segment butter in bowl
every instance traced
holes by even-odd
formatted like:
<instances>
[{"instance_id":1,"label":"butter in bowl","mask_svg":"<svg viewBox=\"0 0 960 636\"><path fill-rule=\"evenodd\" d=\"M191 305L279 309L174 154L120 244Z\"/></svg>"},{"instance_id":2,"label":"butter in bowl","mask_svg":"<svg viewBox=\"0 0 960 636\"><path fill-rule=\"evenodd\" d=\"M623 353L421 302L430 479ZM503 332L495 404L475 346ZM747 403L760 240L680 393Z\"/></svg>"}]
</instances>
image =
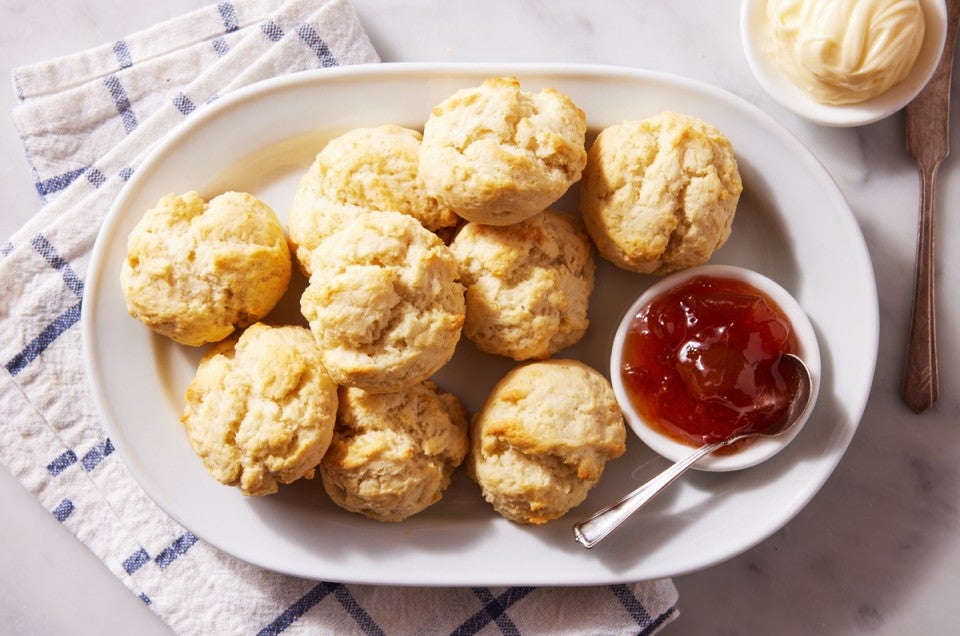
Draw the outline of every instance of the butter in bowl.
<instances>
[{"instance_id":1,"label":"butter in bowl","mask_svg":"<svg viewBox=\"0 0 960 636\"><path fill-rule=\"evenodd\" d=\"M943 0L744 0L741 11L741 35L745 56L757 80L770 96L783 106L810 121L826 126L849 127L869 124L887 117L901 109L919 93L933 75L943 50L947 27L947 12Z\"/></svg>"}]
</instances>

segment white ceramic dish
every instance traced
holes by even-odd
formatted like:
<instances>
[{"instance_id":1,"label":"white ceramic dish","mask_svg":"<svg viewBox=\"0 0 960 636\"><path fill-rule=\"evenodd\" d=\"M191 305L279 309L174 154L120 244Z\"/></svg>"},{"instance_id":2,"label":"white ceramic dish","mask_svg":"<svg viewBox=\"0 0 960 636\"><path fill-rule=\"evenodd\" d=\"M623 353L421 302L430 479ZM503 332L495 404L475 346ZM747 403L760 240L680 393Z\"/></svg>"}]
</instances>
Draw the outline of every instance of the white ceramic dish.
<instances>
[{"instance_id":1,"label":"white ceramic dish","mask_svg":"<svg viewBox=\"0 0 960 636\"><path fill-rule=\"evenodd\" d=\"M940 59L946 38L947 22L946 8L943 0L920 0L925 20L924 41L916 63L907 78L877 97L858 104L842 105L831 105L818 102L792 82L782 71L767 50L766 0L743 0L741 7L740 26L743 49L749 65L758 81L771 97L791 111L817 124L838 127L851 127L869 124L890 116L908 104L922 89L932 76Z\"/></svg>"},{"instance_id":2,"label":"white ceramic dish","mask_svg":"<svg viewBox=\"0 0 960 636\"><path fill-rule=\"evenodd\" d=\"M688 280L698 276L710 276L744 281L765 294L779 306L791 324L797 337L797 354L806 364L813 380L810 407L802 414L800 423L788 433L774 438L760 438L733 454L720 454L710 455L698 461L692 468L718 472L738 470L754 466L769 459L782 450L799 434L814 408L819 389L821 370L820 354L815 331L799 303L778 283L752 270L732 265L705 265L677 272L666 277L649 287L624 314L614 338L610 359L610 377L614 391L623 410L626 421L637 435L654 451L674 462L682 460L693 451L693 447L681 443L650 426L635 408L624 385L621 372L625 340L632 321L642 308L659 296Z\"/></svg>"},{"instance_id":3,"label":"white ceramic dish","mask_svg":"<svg viewBox=\"0 0 960 636\"><path fill-rule=\"evenodd\" d=\"M85 360L105 427L130 472L159 505L200 538L241 559L285 573L344 582L414 585L571 585L622 582L670 576L705 567L744 551L780 528L810 500L840 460L859 422L871 385L878 344L877 296L870 260L858 226L836 185L816 159L775 121L741 99L711 86L668 75L621 68L559 65L396 65L331 69L279 78L230 94L195 112L156 148L133 175L108 216L96 244L88 274L82 319ZM608 464L602 480L578 511L542 527L520 527L496 515L461 469L441 502L400 524L381 524L339 509L328 500L318 480L293 484L272 497L248 498L210 478L191 449L178 421L184 392L201 354L154 335L127 315L117 279L127 235L143 211L165 194L194 188L208 195L231 188L253 191L285 217L295 183L324 141L352 127L390 123L421 127L431 107L458 89L504 73L517 75L527 91L550 85L568 94L586 112L593 129L629 118L643 118L668 108L702 117L726 133L737 151L745 187L731 238L713 260L757 269L782 283L801 303L818 331L824 362L821 396L805 431L781 454L758 467L729 475L695 474L635 518L598 551L586 552L574 541L570 525L582 514L620 496L663 467L662 460L634 438L625 456ZM617 321L635 297L654 280L600 263L590 313L592 324L584 340L563 353L605 371ZM492 385L512 366L510 361L483 355L463 339L452 362L435 377L439 385L460 395L471 412L478 409ZM277 311L296 320L300 280ZM575 209L576 188L557 207Z\"/></svg>"}]
</instances>

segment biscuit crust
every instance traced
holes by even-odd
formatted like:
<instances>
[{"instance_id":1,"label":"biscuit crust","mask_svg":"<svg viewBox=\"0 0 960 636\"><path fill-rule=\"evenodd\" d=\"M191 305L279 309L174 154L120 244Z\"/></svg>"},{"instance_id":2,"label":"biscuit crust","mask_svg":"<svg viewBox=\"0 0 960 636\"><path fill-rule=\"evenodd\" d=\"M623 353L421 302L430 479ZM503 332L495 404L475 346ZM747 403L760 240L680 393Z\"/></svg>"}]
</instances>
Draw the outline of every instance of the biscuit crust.
<instances>
[{"instance_id":1,"label":"biscuit crust","mask_svg":"<svg viewBox=\"0 0 960 636\"><path fill-rule=\"evenodd\" d=\"M507 356L516 360L544 359L579 341L588 328L588 303L594 284L595 266L592 243L579 220L555 210L549 209L508 227L469 223L459 231L450 246L458 261L462 281L466 286L466 319L463 334L485 352Z\"/></svg>"},{"instance_id":2,"label":"biscuit crust","mask_svg":"<svg viewBox=\"0 0 960 636\"><path fill-rule=\"evenodd\" d=\"M718 129L697 118L668 111L641 121L628 121L603 129L591 146L580 190L580 210L587 228L602 256L621 268L642 273L664 274L706 262L728 239L742 188L742 183L731 143Z\"/></svg>"},{"instance_id":3,"label":"biscuit crust","mask_svg":"<svg viewBox=\"0 0 960 636\"><path fill-rule=\"evenodd\" d=\"M373 394L354 388L341 388L338 417L331 445L319 468L324 486L333 501L345 509L379 521L398 522L418 513L440 500L455 468L461 464L467 451L467 416L462 404L454 395L438 390L434 383L424 382L400 392Z\"/></svg>"},{"instance_id":4,"label":"biscuit crust","mask_svg":"<svg viewBox=\"0 0 960 636\"><path fill-rule=\"evenodd\" d=\"M301 298L301 309L319 345L324 364L338 384L357 387L372 392L398 391L423 381L449 361L460 337L465 313L464 289L460 282L456 261L450 249L412 217L394 212L371 212L356 219L330 236L312 253L310 282Z\"/></svg>"},{"instance_id":5,"label":"biscuit crust","mask_svg":"<svg viewBox=\"0 0 960 636\"><path fill-rule=\"evenodd\" d=\"M126 258L121 269L121 285L129 313L155 331L182 344L197 346L224 339L236 329L246 327L267 315L286 291L291 276L292 264L282 224L269 206L248 193L226 192L206 202L194 191L181 195L167 195L142 217L128 237Z\"/></svg>"},{"instance_id":6,"label":"biscuit crust","mask_svg":"<svg viewBox=\"0 0 960 636\"><path fill-rule=\"evenodd\" d=\"M468 473L480 485L484 498L503 516L518 523L542 524L560 517L582 502L601 476L607 461L624 454L626 432L621 411L608 381L599 372L576 360L556 359L522 365L507 373L494 388L481 410L473 419L470 429L470 453L467 461Z\"/></svg>"},{"instance_id":7,"label":"biscuit crust","mask_svg":"<svg viewBox=\"0 0 960 636\"><path fill-rule=\"evenodd\" d=\"M371 211L392 211L407 214L417 219L428 229L442 234L450 233L460 219L451 209L426 193L419 172L419 154L422 137L421 132L396 125L353 129L329 141L320 152L309 169L300 179L288 218L288 228L290 244L301 269L309 276L309 253L328 236L361 214Z\"/></svg>"},{"instance_id":8,"label":"biscuit crust","mask_svg":"<svg viewBox=\"0 0 960 636\"><path fill-rule=\"evenodd\" d=\"M525 219L543 210L560 198L571 185L579 180L586 161L585 139L586 115L565 95L549 87L535 93L522 91L516 77L500 77L487 79L478 87L460 90L433 108L425 125L420 153L420 172L428 193L445 203L467 220L491 225L507 225Z\"/></svg>"},{"instance_id":9,"label":"biscuit crust","mask_svg":"<svg viewBox=\"0 0 960 636\"><path fill-rule=\"evenodd\" d=\"M336 385L323 368L313 337L306 328L295 326L273 327L257 322L238 336L213 345L201 360L194 378L186 390L186 404L181 418L192 446L211 475L224 484L238 487L245 495L266 495L276 492L279 485L314 476L314 470L327 450L333 433L338 401Z\"/></svg>"}]
</instances>

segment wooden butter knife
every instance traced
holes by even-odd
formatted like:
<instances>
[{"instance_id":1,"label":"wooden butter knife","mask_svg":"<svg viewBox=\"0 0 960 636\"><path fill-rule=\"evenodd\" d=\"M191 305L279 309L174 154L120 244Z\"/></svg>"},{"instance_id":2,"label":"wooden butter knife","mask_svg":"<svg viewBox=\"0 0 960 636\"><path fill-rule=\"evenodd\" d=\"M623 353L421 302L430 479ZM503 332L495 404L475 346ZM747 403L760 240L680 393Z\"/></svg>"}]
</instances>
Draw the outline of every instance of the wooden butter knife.
<instances>
[{"instance_id":1,"label":"wooden butter knife","mask_svg":"<svg viewBox=\"0 0 960 636\"><path fill-rule=\"evenodd\" d=\"M908 153L914 158L920 173L920 208L912 316L902 390L902 398L915 412L920 413L930 407L938 398L939 388L935 320L935 281L934 224L935 180L938 167L949 151L948 122L952 66L960 9L960 0L947 0L948 28L942 57L934 74L924 89L906 108L906 132Z\"/></svg>"}]
</instances>

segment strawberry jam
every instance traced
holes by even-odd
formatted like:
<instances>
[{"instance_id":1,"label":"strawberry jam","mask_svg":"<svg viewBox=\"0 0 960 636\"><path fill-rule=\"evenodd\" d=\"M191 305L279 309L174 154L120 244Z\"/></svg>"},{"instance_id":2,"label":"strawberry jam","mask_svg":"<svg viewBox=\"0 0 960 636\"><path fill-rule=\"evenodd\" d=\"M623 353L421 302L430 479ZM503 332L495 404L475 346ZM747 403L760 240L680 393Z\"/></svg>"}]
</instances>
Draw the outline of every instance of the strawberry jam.
<instances>
[{"instance_id":1,"label":"strawberry jam","mask_svg":"<svg viewBox=\"0 0 960 636\"><path fill-rule=\"evenodd\" d=\"M779 361L784 354L795 352L797 341L789 320L773 300L746 282L724 278L700 276L684 282L654 299L640 310L633 319L625 339L621 372L624 386L638 412L654 427L677 441L695 446L722 440L741 431L759 431L778 422L788 406L798 380L794 375L786 377L779 372Z\"/></svg>"}]
</instances>

